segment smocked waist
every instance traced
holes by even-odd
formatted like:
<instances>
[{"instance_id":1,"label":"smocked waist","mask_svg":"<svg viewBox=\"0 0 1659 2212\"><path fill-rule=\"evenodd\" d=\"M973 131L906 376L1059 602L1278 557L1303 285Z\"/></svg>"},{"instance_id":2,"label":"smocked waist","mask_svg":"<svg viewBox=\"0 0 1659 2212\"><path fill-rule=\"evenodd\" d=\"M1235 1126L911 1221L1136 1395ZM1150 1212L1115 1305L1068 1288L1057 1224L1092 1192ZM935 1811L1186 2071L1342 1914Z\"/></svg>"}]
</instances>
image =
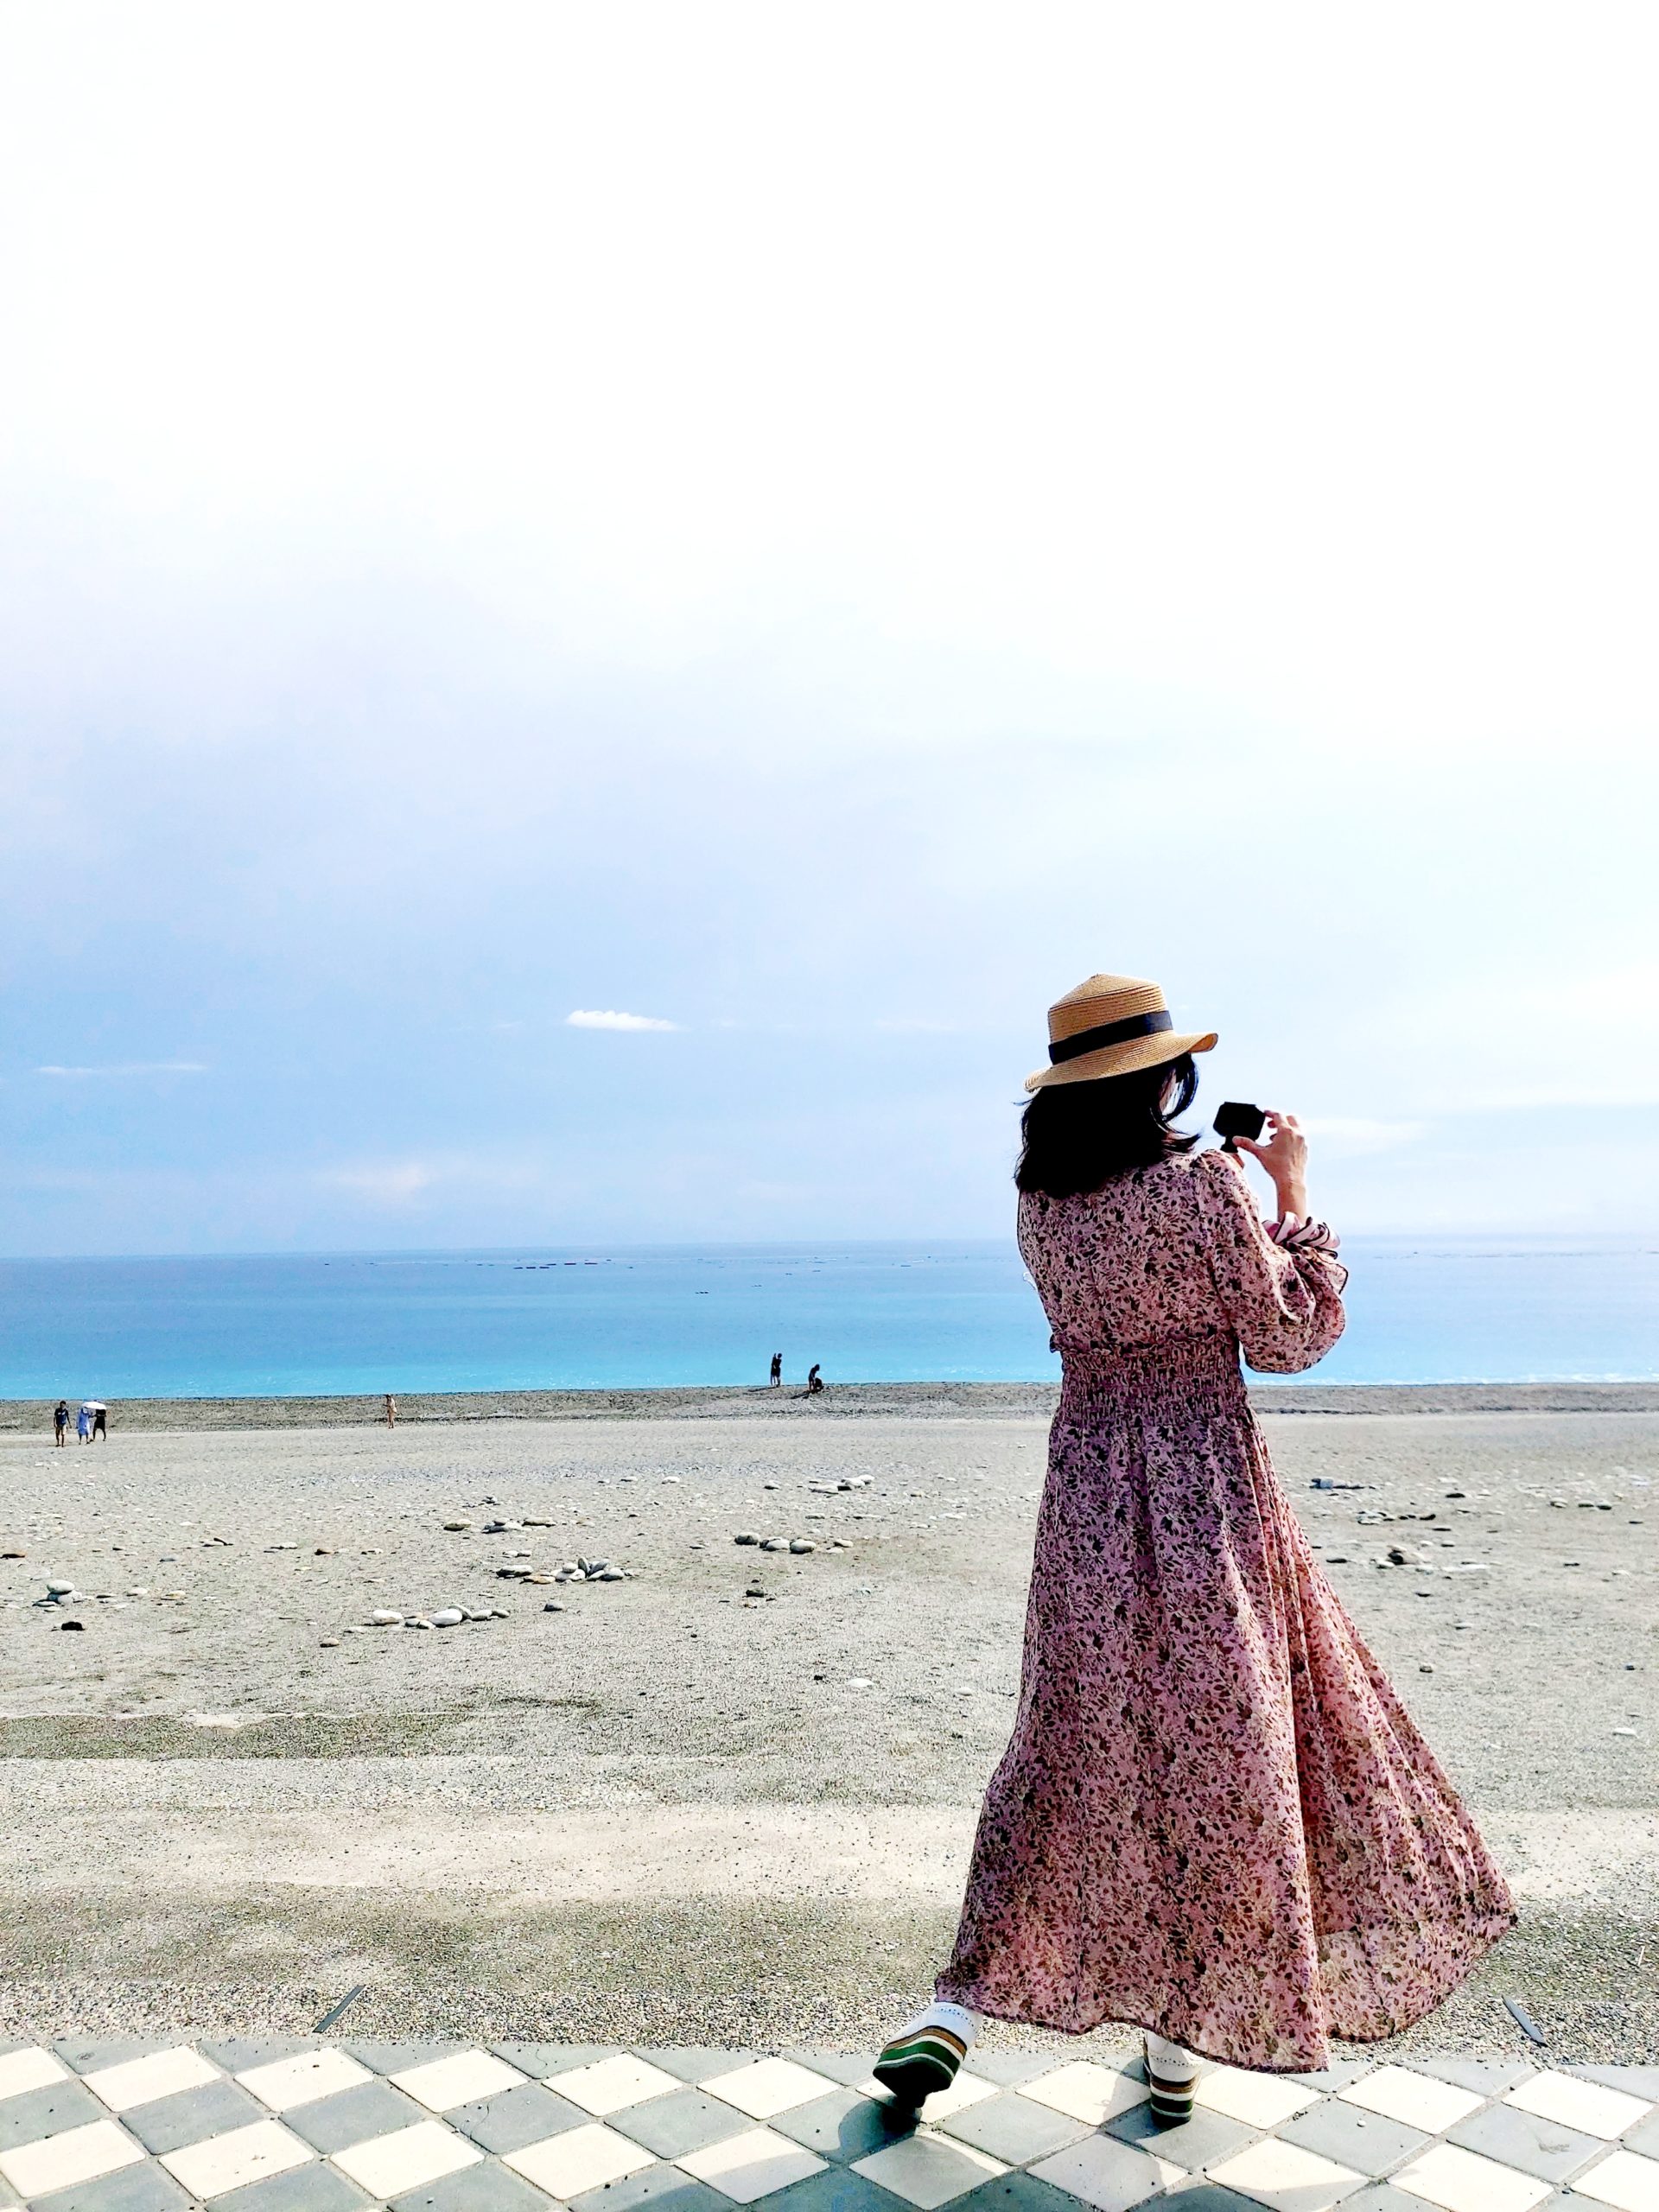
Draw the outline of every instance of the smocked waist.
<instances>
[{"instance_id":1,"label":"smocked waist","mask_svg":"<svg viewBox=\"0 0 1659 2212\"><path fill-rule=\"evenodd\" d=\"M1063 1360L1062 1401L1154 1394L1169 1387L1221 1386L1242 1393L1243 1386L1239 1369L1237 1339L1230 1330L1171 1335L1139 1344L1107 1346L1056 1344Z\"/></svg>"}]
</instances>

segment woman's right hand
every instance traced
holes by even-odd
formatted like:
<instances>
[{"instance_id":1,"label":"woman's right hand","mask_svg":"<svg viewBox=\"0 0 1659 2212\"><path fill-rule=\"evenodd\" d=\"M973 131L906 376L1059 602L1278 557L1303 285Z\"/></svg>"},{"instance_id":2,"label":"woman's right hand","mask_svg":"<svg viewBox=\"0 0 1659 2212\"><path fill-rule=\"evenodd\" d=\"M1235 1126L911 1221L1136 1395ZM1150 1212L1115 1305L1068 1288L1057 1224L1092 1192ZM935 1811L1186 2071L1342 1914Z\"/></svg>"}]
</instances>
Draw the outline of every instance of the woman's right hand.
<instances>
[{"instance_id":1,"label":"woman's right hand","mask_svg":"<svg viewBox=\"0 0 1659 2212\"><path fill-rule=\"evenodd\" d=\"M1265 1146L1240 1137L1234 1141L1263 1166L1274 1183L1281 1217L1294 1214L1300 1220L1307 1217L1306 1177L1307 1142L1294 1116L1268 1110L1267 1117L1271 1134Z\"/></svg>"}]
</instances>

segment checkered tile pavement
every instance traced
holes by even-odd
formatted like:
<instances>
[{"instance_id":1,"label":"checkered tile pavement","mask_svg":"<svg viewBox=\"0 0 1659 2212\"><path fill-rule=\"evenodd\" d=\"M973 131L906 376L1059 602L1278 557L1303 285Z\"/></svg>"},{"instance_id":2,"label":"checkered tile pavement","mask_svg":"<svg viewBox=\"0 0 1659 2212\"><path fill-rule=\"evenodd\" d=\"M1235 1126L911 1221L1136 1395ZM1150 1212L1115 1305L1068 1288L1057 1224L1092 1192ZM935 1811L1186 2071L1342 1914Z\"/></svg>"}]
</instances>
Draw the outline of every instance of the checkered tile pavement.
<instances>
[{"instance_id":1,"label":"checkered tile pavement","mask_svg":"<svg viewBox=\"0 0 1659 2212\"><path fill-rule=\"evenodd\" d=\"M1163 2197L1175 2212L1659 2212L1659 2067L1538 2068L1522 2062L1419 2060L1409 2065L1344 2061L1321 2075L1269 2076L1213 2067L1200 2082L1195 2118L1173 2131L1154 2128L1137 2069L1014 2054L977 2052L950 2091L930 2100L918 2120L895 2112L868 2076L873 2056L498 2044L490 2048L261 2038L159 2045L74 2040L0 2047L0 2204L50 2212L337 2212L390 2205L395 2212L531 2212L555 2202L579 2212L717 2212L761 2202L775 2212L1119 2212Z\"/></svg>"}]
</instances>

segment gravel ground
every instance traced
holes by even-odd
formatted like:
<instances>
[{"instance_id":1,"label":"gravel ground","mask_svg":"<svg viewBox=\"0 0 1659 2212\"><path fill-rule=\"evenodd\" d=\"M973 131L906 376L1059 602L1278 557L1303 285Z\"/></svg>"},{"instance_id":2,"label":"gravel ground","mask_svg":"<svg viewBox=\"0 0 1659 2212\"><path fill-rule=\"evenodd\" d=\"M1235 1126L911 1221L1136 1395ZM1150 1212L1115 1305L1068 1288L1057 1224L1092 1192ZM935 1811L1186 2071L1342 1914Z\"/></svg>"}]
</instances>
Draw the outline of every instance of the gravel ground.
<instances>
[{"instance_id":1,"label":"gravel ground","mask_svg":"<svg viewBox=\"0 0 1659 2212\"><path fill-rule=\"evenodd\" d=\"M0 1434L0 1753L4 1758L0 2034L103 2024L291 2026L353 1981L371 1984L361 2028L733 2042L873 2035L922 1986L947 1937L974 1808L1008 1730L1047 1396L983 1386L970 1406L929 1394L864 1393L856 1419L766 1395L657 1394L582 1418L436 1419L377 1427L147 1427L123 1408L109 1445L54 1452L29 1429ZM1647 1392L1600 1389L1591 1410L1472 1410L1459 1395L1398 1394L1263 1393L1268 1437L1286 1487L1357 1618L1517 1876L1524 1924L1414 2042L1509 2048L1518 2033L1497 1999L1514 1994L1570 2056L1659 2056L1655 1904L1654 1506L1659 1420ZM429 1613L447 1603L511 1609L486 1624L349 1632L379 1606ZM502 1568L547 1571L581 1554L633 1570L630 1580L559 1586L503 1579ZM742 1529L813 1542L807 1554L735 1546ZM69 1608L36 1604L50 1577L86 1593Z\"/></svg>"}]
</instances>

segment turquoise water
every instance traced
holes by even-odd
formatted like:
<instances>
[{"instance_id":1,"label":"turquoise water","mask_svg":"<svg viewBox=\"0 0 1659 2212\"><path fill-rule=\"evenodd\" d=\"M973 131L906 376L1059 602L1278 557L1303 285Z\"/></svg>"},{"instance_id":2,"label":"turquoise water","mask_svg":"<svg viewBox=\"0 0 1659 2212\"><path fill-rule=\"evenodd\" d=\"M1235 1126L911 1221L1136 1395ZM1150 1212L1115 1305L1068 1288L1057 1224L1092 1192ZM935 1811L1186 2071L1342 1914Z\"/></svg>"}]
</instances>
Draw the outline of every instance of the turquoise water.
<instances>
[{"instance_id":1,"label":"turquoise water","mask_svg":"<svg viewBox=\"0 0 1659 2212\"><path fill-rule=\"evenodd\" d=\"M0 1396L77 1399L751 1383L764 1382L771 1352L782 1351L789 1381L818 1360L828 1381L1049 1380L1058 1373L1041 1313L1011 1243L914 1244L0 1262ZM1310 1379L1334 1382L1623 1380L1659 1376L1659 1236L1645 1238L1349 1238L1349 1332Z\"/></svg>"}]
</instances>

